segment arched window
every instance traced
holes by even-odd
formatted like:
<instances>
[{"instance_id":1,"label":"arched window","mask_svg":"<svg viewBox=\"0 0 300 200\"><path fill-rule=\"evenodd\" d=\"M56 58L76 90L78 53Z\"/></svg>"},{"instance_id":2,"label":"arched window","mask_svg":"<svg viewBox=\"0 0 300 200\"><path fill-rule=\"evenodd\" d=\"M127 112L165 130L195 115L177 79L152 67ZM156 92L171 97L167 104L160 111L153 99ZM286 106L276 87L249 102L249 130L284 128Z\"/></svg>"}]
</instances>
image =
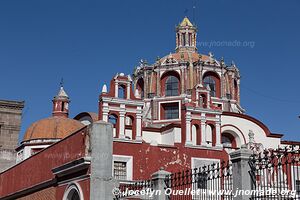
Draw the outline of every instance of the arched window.
<instances>
[{"instance_id":1,"label":"arched window","mask_svg":"<svg viewBox=\"0 0 300 200\"><path fill-rule=\"evenodd\" d=\"M193 145L196 145L196 139L197 135L196 137L197 133L197 129L196 125L193 125L192 128L192 138L191 138Z\"/></svg>"},{"instance_id":2,"label":"arched window","mask_svg":"<svg viewBox=\"0 0 300 200\"><path fill-rule=\"evenodd\" d=\"M208 125L206 125L206 141L209 146L212 146L213 140L213 130L212 126Z\"/></svg>"},{"instance_id":3,"label":"arched window","mask_svg":"<svg viewBox=\"0 0 300 200\"><path fill-rule=\"evenodd\" d=\"M67 197L67 200L80 200L80 197L78 191L74 189L72 189L69 193Z\"/></svg>"},{"instance_id":4,"label":"arched window","mask_svg":"<svg viewBox=\"0 0 300 200\"><path fill-rule=\"evenodd\" d=\"M118 98L123 98L124 100L125 96L125 87L121 86L119 86L118 89Z\"/></svg>"},{"instance_id":5,"label":"arched window","mask_svg":"<svg viewBox=\"0 0 300 200\"><path fill-rule=\"evenodd\" d=\"M165 95L168 96L178 96L179 94L179 81L177 77L173 76L168 76L165 83Z\"/></svg>"},{"instance_id":6,"label":"arched window","mask_svg":"<svg viewBox=\"0 0 300 200\"><path fill-rule=\"evenodd\" d=\"M63 112L64 111L65 103L66 102L62 102L61 107L61 111Z\"/></svg>"},{"instance_id":7,"label":"arched window","mask_svg":"<svg viewBox=\"0 0 300 200\"><path fill-rule=\"evenodd\" d=\"M117 116L112 114L110 116L109 114L108 121L108 122L114 124L112 125L116 125L117 121Z\"/></svg>"},{"instance_id":8,"label":"arched window","mask_svg":"<svg viewBox=\"0 0 300 200\"><path fill-rule=\"evenodd\" d=\"M183 38L183 46L186 46L186 33L184 33L182 34Z\"/></svg>"},{"instance_id":9,"label":"arched window","mask_svg":"<svg viewBox=\"0 0 300 200\"><path fill-rule=\"evenodd\" d=\"M133 118L129 116L126 116L125 125L132 126L133 122Z\"/></svg>"},{"instance_id":10,"label":"arched window","mask_svg":"<svg viewBox=\"0 0 300 200\"><path fill-rule=\"evenodd\" d=\"M201 94L199 99L199 103L200 107L206 108L207 106L207 100L206 95L202 94Z\"/></svg>"},{"instance_id":11,"label":"arched window","mask_svg":"<svg viewBox=\"0 0 300 200\"><path fill-rule=\"evenodd\" d=\"M201 140L200 136L201 132L200 134L200 129L198 125L196 124L195 123L192 127L192 144L195 145L199 145L201 144Z\"/></svg>"},{"instance_id":12,"label":"arched window","mask_svg":"<svg viewBox=\"0 0 300 200\"><path fill-rule=\"evenodd\" d=\"M206 76L203 81L205 87L207 88L208 85L210 89L210 95L213 97L217 96L216 95L216 83L213 77L211 76Z\"/></svg>"},{"instance_id":13,"label":"arched window","mask_svg":"<svg viewBox=\"0 0 300 200\"><path fill-rule=\"evenodd\" d=\"M80 192L76 185L71 185L66 191L64 195L64 196L63 200L81 200L81 197Z\"/></svg>"},{"instance_id":14,"label":"arched window","mask_svg":"<svg viewBox=\"0 0 300 200\"><path fill-rule=\"evenodd\" d=\"M221 138L223 146L226 147L232 147L232 142L230 138L224 135L222 135L222 138Z\"/></svg>"},{"instance_id":15,"label":"arched window","mask_svg":"<svg viewBox=\"0 0 300 200\"><path fill-rule=\"evenodd\" d=\"M223 132L221 138L221 143L222 143L224 148L235 148L237 147L235 138L232 134L227 132Z\"/></svg>"},{"instance_id":16,"label":"arched window","mask_svg":"<svg viewBox=\"0 0 300 200\"><path fill-rule=\"evenodd\" d=\"M234 96L235 98L233 99L238 100L238 85L236 80L234 80Z\"/></svg>"},{"instance_id":17,"label":"arched window","mask_svg":"<svg viewBox=\"0 0 300 200\"><path fill-rule=\"evenodd\" d=\"M144 81L141 77L137 82L137 88L142 99L143 97L144 99Z\"/></svg>"}]
</instances>

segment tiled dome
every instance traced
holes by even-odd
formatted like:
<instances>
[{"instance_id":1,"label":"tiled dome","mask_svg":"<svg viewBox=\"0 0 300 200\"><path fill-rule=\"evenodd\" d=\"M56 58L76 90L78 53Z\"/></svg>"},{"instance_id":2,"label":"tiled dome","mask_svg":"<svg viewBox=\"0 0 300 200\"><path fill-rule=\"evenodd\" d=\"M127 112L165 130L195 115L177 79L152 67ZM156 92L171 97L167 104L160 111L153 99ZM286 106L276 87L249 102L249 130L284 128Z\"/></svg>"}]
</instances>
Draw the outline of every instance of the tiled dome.
<instances>
[{"instance_id":1,"label":"tiled dome","mask_svg":"<svg viewBox=\"0 0 300 200\"><path fill-rule=\"evenodd\" d=\"M29 127L25 133L23 140L24 141L39 139L61 139L76 131L83 127L84 127L84 125L78 121L73 119L61 117L48 117L50 118L43 119L38 121L34 123Z\"/></svg>"}]
</instances>

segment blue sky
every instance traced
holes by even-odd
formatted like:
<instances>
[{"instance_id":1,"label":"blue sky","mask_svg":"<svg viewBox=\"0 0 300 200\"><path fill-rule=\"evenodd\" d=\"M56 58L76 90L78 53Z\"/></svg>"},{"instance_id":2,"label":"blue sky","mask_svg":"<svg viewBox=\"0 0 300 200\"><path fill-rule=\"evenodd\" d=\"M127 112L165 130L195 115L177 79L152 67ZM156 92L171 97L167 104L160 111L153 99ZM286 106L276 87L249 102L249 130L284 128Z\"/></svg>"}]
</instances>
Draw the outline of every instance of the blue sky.
<instances>
[{"instance_id":1,"label":"blue sky","mask_svg":"<svg viewBox=\"0 0 300 200\"><path fill-rule=\"evenodd\" d=\"M161 57L174 51L175 45L174 27L186 15L196 22L199 30L197 42L215 42L213 46L204 45L198 46L199 52L206 54L211 50L217 59L223 56L228 65L233 59L239 68L242 76L241 85L241 103L249 115L253 116L262 121L269 127L272 132L285 134L285 139L294 140L299 140L300 120L298 116L300 112L299 74L300 70L299 62L300 30L300 2L296 0L281 1L277 0L206 0L153 0L149 1L133 0L90 1L76 0L62 1L54 0L49 1L33 0L1 0L0 5L0 67L1 71L0 86L0 99L26 100L22 124L22 135L28 126L36 120L50 116L53 96L58 92L60 79L64 78L65 88L71 98L71 117L82 111L98 111L97 102L103 83L108 83L117 72L123 72L129 75L142 57L152 63L157 56ZM231 45L219 45L219 42L241 42L241 46ZM193 4L195 8L193 13Z\"/></svg>"}]
</instances>

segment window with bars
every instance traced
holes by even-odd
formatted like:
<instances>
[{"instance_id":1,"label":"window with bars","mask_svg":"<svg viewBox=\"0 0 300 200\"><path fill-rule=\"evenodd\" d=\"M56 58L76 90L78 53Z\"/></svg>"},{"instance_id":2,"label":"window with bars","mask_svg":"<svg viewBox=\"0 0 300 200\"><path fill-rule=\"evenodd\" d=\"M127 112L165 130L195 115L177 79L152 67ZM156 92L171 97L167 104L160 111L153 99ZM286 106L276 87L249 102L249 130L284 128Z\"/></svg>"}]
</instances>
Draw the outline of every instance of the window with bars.
<instances>
[{"instance_id":1,"label":"window with bars","mask_svg":"<svg viewBox=\"0 0 300 200\"><path fill-rule=\"evenodd\" d=\"M196 177L197 187L197 189L207 189L208 176L206 172L200 172L202 173L198 173Z\"/></svg>"},{"instance_id":2,"label":"window with bars","mask_svg":"<svg viewBox=\"0 0 300 200\"><path fill-rule=\"evenodd\" d=\"M178 119L179 117L179 104L177 103L172 103L168 104L163 104L164 115L164 119Z\"/></svg>"},{"instance_id":3,"label":"window with bars","mask_svg":"<svg viewBox=\"0 0 300 200\"><path fill-rule=\"evenodd\" d=\"M297 195L300 195L300 180L296 180L295 188Z\"/></svg>"},{"instance_id":4,"label":"window with bars","mask_svg":"<svg viewBox=\"0 0 300 200\"><path fill-rule=\"evenodd\" d=\"M213 97L217 96L216 95L216 83L213 77L212 76L208 76L204 78L203 82L205 87L209 86L210 88L210 95Z\"/></svg>"},{"instance_id":5,"label":"window with bars","mask_svg":"<svg viewBox=\"0 0 300 200\"><path fill-rule=\"evenodd\" d=\"M179 94L179 80L174 76L169 76L166 81L165 86L165 90L166 96L178 96Z\"/></svg>"},{"instance_id":6,"label":"window with bars","mask_svg":"<svg viewBox=\"0 0 300 200\"><path fill-rule=\"evenodd\" d=\"M127 162L115 161L114 162L114 178L118 180L127 180Z\"/></svg>"},{"instance_id":7,"label":"window with bars","mask_svg":"<svg viewBox=\"0 0 300 200\"><path fill-rule=\"evenodd\" d=\"M118 98L120 98L124 99L125 97L125 87L121 86L119 86L118 89Z\"/></svg>"}]
</instances>

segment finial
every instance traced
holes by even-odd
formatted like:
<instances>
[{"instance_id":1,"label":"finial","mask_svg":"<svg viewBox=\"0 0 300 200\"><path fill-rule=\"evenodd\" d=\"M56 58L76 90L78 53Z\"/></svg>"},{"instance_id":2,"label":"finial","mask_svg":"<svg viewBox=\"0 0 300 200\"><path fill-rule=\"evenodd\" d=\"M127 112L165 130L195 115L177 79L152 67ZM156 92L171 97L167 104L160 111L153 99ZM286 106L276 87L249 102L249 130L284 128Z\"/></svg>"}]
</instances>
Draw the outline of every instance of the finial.
<instances>
[{"instance_id":1,"label":"finial","mask_svg":"<svg viewBox=\"0 0 300 200\"><path fill-rule=\"evenodd\" d=\"M249 130L248 137L249 135L249 143L254 143L255 142L254 139L254 134L252 130Z\"/></svg>"},{"instance_id":2,"label":"finial","mask_svg":"<svg viewBox=\"0 0 300 200\"><path fill-rule=\"evenodd\" d=\"M146 60L145 59L141 59L140 61L140 65L141 67L147 65L148 64Z\"/></svg>"},{"instance_id":3,"label":"finial","mask_svg":"<svg viewBox=\"0 0 300 200\"><path fill-rule=\"evenodd\" d=\"M221 64L224 65L225 63L223 55L221 58Z\"/></svg>"},{"instance_id":4,"label":"finial","mask_svg":"<svg viewBox=\"0 0 300 200\"><path fill-rule=\"evenodd\" d=\"M231 66L235 66L235 63L232 59L231 64Z\"/></svg>"},{"instance_id":5,"label":"finial","mask_svg":"<svg viewBox=\"0 0 300 200\"><path fill-rule=\"evenodd\" d=\"M105 83L102 88L102 93L107 93L107 85Z\"/></svg>"},{"instance_id":6,"label":"finial","mask_svg":"<svg viewBox=\"0 0 300 200\"><path fill-rule=\"evenodd\" d=\"M184 10L185 18L187 18L187 14L189 10L187 8Z\"/></svg>"},{"instance_id":7,"label":"finial","mask_svg":"<svg viewBox=\"0 0 300 200\"><path fill-rule=\"evenodd\" d=\"M63 87L64 82L63 78L61 78L60 85L60 87Z\"/></svg>"},{"instance_id":8,"label":"finial","mask_svg":"<svg viewBox=\"0 0 300 200\"><path fill-rule=\"evenodd\" d=\"M211 52L208 53L210 58L213 58L214 56L215 55Z\"/></svg>"}]
</instances>

